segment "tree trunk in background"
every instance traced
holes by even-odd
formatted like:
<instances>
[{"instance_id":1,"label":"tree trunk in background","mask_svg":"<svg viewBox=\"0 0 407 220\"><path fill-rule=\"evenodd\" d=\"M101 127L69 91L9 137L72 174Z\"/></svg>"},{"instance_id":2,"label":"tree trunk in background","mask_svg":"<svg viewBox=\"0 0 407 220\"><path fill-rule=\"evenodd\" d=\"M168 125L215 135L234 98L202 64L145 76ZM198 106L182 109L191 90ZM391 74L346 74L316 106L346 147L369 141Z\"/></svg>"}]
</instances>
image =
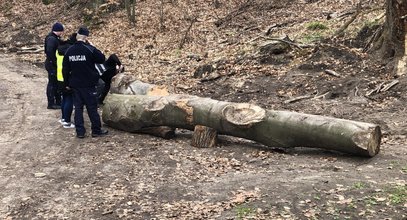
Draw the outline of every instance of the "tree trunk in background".
<instances>
[{"instance_id":1,"label":"tree trunk in background","mask_svg":"<svg viewBox=\"0 0 407 220\"><path fill-rule=\"evenodd\" d=\"M133 25L135 26L136 22L136 9L135 11L136 4L136 0L125 0L125 6L129 22Z\"/></svg>"},{"instance_id":2,"label":"tree trunk in background","mask_svg":"<svg viewBox=\"0 0 407 220\"><path fill-rule=\"evenodd\" d=\"M183 95L155 96L137 95L127 95L111 94L106 99L106 103L103 107L103 121L111 127L131 132L137 132L146 127L167 126L192 130L197 125L203 125L214 129L220 133L253 140L271 147L313 147L339 151L362 156L374 156L380 151L381 132L379 126L372 124L321 116L281 111L265 110L257 106L245 103L238 104L193 96Z\"/></svg>"},{"instance_id":3,"label":"tree trunk in background","mask_svg":"<svg viewBox=\"0 0 407 220\"><path fill-rule=\"evenodd\" d=\"M97 10L99 9L100 5L102 5L103 1L102 3L102 0L94 0L93 2L94 6L94 9Z\"/></svg>"},{"instance_id":4,"label":"tree trunk in background","mask_svg":"<svg viewBox=\"0 0 407 220\"><path fill-rule=\"evenodd\" d=\"M399 75L405 74L407 69L406 65L407 61L406 51L406 47L407 15L407 1L403 0L386 0L386 19L381 36L376 41L374 47L379 54L380 57L386 60L390 58L394 58L395 64L395 70L398 76Z\"/></svg>"}]
</instances>

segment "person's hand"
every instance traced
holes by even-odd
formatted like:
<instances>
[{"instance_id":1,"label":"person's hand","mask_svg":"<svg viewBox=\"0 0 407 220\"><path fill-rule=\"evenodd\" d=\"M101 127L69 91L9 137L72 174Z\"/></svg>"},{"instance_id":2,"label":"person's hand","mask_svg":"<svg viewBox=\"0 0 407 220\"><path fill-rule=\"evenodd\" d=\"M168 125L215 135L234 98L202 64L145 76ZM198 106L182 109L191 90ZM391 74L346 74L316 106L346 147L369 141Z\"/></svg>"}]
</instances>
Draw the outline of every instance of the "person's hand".
<instances>
[{"instance_id":1,"label":"person's hand","mask_svg":"<svg viewBox=\"0 0 407 220\"><path fill-rule=\"evenodd\" d=\"M122 65L120 65L118 69L118 73L123 73L124 71L124 66Z\"/></svg>"}]
</instances>

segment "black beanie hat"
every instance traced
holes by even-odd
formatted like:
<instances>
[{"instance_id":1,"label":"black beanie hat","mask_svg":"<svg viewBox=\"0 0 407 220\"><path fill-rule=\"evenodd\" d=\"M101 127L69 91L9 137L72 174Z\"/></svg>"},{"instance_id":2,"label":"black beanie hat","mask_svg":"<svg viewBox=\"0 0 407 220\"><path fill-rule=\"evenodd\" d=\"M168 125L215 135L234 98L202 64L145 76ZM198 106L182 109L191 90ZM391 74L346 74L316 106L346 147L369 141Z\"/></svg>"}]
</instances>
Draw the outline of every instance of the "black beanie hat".
<instances>
[{"instance_id":1,"label":"black beanie hat","mask_svg":"<svg viewBox=\"0 0 407 220\"><path fill-rule=\"evenodd\" d=\"M80 27L77 33L81 35L89 36L89 31L86 27L82 26L83 27Z\"/></svg>"},{"instance_id":2,"label":"black beanie hat","mask_svg":"<svg viewBox=\"0 0 407 220\"><path fill-rule=\"evenodd\" d=\"M68 41L69 44L73 44L78 40L76 38L77 34L78 33L72 33L69 38Z\"/></svg>"},{"instance_id":3,"label":"black beanie hat","mask_svg":"<svg viewBox=\"0 0 407 220\"><path fill-rule=\"evenodd\" d=\"M52 27L52 31L59 32L65 31L64 30L64 28L62 24L58 22L56 22Z\"/></svg>"}]
</instances>

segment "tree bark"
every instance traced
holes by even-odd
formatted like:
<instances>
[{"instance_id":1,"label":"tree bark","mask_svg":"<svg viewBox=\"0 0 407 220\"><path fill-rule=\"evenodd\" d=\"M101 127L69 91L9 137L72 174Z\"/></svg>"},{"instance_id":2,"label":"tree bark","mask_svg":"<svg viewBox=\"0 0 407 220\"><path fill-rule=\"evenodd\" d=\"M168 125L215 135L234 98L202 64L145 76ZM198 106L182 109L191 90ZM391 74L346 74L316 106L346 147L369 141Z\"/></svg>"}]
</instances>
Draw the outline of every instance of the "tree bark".
<instances>
[{"instance_id":1,"label":"tree bark","mask_svg":"<svg viewBox=\"0 0 407 220\"><path fill-rule=\"evenodd\" d=\"M103 121L111 127L131 132L137 132L146 127L167 126L193 130L196 124L213 128L220 133L253 140L268 146L288 148L293 147L313 147L339 151L356 155L373 157L380 151L381 132L379 126L372 124L328 117L291 112L264 110L258 106L245 103L234 103L219 101L208 98L202 98L194 96L182 95L157 96L135 95L123 95L113 94L107 97L106 103L103 107Z\"/></svg>"},{"instance_id":2,"label":"tree bark","mask_svg":"<svg viewBox=\"0 0 407 220\"><path fill-rule=\"evenodd\" d=\"M144 95L161 96L165 96L169 95L169 92L165 86L159 86L147 83L142 82L136 79L136 77L132 75L122 74L117 74L112 80L110 92L113 93L117 94L134 95Z\"/></svg>"},{"instance_id":3,"label":"tree bark","mask_svg":"<svg viewBox=\"0 0 407 220\"><path fill-rule=\"evenodd\" d=\"M116 94L139 95L144 95L163 96L170 95L165 86L158 86L142 82L138 80L132 75L118 74L112 80L110 92ZM155 127L148 127L140 129L138 133L148 134L166 139L172 139L175 135L175 129L167 126L159 126Z\"/></svg>"},{"instance_id":4,"label":"tree bark","mask_svg":"<svg viewBox=\"0 0 407 220\"><path fill-rule=\"evenodd\" d=\"M407 20L407 1L397 0L386 0L386 20L380 37L374 43L373 49L378 52L379 56L385 60L392 59L394 58L395 64L395 70L398 75L404 74L407 69L406 65L407 61L406 50L405 51L407 40L406 42Z\"/></svg>"},{"instance_id":5,"label":"tree bark","mask_svg":"<svg viewBox=\"0 0 407 220\"><path fill-rule=\"evenodd\" d=\"M136 13L135 9L136 5L136 0L125 0L125 5L126 11L128 18L129 21L134 27L136 23Z\"/></svg>"}]
</instances>

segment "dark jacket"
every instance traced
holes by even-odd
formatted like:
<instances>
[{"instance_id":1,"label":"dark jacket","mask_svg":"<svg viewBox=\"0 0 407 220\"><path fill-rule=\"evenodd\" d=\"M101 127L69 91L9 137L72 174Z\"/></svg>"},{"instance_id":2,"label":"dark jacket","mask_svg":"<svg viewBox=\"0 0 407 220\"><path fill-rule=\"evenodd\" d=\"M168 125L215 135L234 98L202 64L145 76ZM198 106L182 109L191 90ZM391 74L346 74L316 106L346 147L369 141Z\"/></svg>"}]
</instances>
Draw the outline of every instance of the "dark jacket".
<instances>
[{"instance_id":1,"label":"dark jacket","mask_svg":"<svg viewBox=\"0 0 407 220\"><path fill-rule=\"evenodd\" d=\"M105 57L101 51L94 47L82 41L78 41L68 49L65 54L63 61L63 74L65 85L74 88L80 88L95 87L97 84L99 79L99 75L96 69L95 64L99 63L103 63L105 61Z\"/></svg>"},{"instance_id":2,"label":"dark jacket","mask_svg":"<svg viewBox=\"0 0 407 220\"><path fill-rule=\"evenodd\" d=\"M69 47L73 45L76 41L76 35L78 34L74 33L65 41L60 41L59 44L58 49L57 49L59 54L61 55L65 55L65 53Z\"/></svg>"},{"instance_id":3,"label":"dark jacket","mask_svg":"<svg viewBox=\"0 0 407 220\"><path fill-rule=\"evenodd\" d=\"M55 33L51 32L46 36L44 43L44 51L46 55L45 66L46 70L49 71L54 72L52 73L56 74L57 65L56 56L55 54L58 47L61 42L60 38L55 34Z\"/></svg>"},{"instance_id":4,"label":"dark jacket","mask_svg":"<svg viewBox=\"0 0 407 220\"><path fill-rule=\"evenodd\" d=\"M117 73L116 65L121 66L121 63L119 59L116 54L113 54L108 57L108 58L104 63L104 65L106 69L102 75L101 74L101 79L106 83L110 83L112 79Z\"/></svg>"}]
</instances>

